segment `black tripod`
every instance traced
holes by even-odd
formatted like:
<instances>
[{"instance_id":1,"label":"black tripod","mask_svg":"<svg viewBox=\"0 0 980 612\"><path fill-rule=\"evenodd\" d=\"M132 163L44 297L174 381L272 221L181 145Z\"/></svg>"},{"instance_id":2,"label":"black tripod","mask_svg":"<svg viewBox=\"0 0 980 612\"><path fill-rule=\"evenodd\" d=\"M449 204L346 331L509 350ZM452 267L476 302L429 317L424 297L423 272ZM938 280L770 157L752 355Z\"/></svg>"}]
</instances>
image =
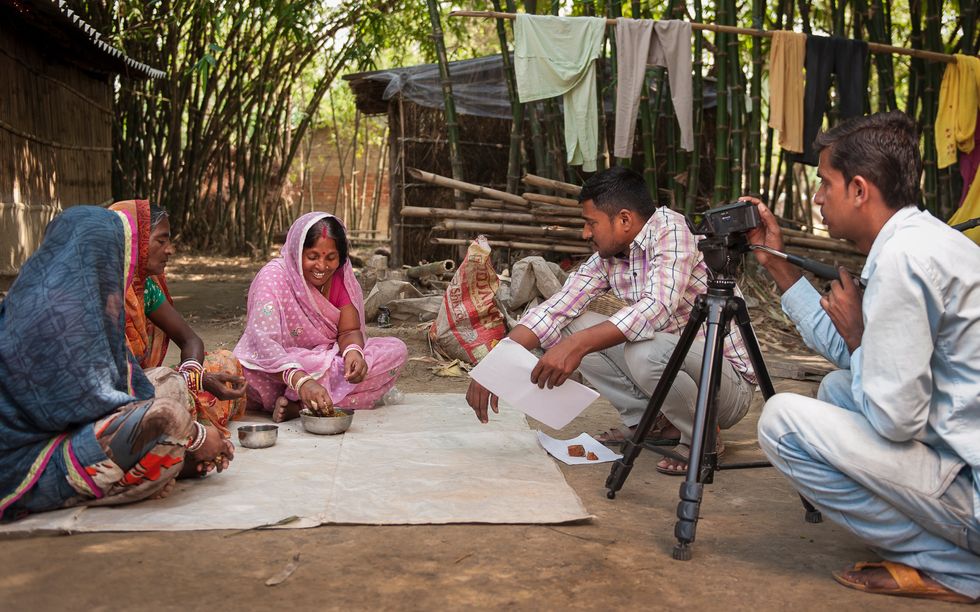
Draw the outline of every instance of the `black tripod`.
<instances>
[{"instance_id":1,"label":"black tripod","mask_svg":"<svg viewBox=\"0 0 980 612\"><path fill-rule=\"evenodd\" d=\"M775 393L743 299L734 295L735 278L743 256L749 249L745 234L727 234L703 239L697 244L709 269L708 292L697 297L689 319L657 385L631 440L624 441L621 450L623 457L614 463L606 482L608 498L613 499L626 480L643 446L643 441L653 425L685 358L703 323L707 321L705 348L698 384L699 385L689 459L652 446L650 450L689 464L685 480L681 487L674 534L678 541L672 553L674 560L689 560L692 556L691 545L694 541L704 485L712 483L714 470L770 466L766 461L719 466L716 448L717 417L715 400L720 382L724 341L733 318L740 331L764 397L768 399ZM821 522L820 513L804 498L807 522Z\"/></svg>"}]
</instances>

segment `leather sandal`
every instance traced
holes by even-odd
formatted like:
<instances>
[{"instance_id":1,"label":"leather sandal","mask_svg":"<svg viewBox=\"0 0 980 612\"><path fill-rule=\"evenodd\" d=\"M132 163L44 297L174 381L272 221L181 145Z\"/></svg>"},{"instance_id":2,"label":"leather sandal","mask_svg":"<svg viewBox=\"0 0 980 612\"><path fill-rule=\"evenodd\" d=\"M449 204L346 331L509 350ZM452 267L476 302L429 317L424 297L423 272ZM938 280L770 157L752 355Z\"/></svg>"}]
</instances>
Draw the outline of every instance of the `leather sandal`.
<instances>
[{"instance_id":1,"label":"leather sandal","mask_svg":"<svg viewBox=\"0 0 980 612\"><path fill-rule=\"evenodd\" d=\"M869 593L918 598L957 603L977 604L980 599L974 599L951 590L931 580L927 583L923 578L923 574L915 568L897 562L883 561L881 562L860 562L842 570L833 572L833 576L836 581L846 587ZM862 573L866 577L873 569L885 569L897 585L887 587L871 585L861 579Z\"/></svg>"}]
</instances>

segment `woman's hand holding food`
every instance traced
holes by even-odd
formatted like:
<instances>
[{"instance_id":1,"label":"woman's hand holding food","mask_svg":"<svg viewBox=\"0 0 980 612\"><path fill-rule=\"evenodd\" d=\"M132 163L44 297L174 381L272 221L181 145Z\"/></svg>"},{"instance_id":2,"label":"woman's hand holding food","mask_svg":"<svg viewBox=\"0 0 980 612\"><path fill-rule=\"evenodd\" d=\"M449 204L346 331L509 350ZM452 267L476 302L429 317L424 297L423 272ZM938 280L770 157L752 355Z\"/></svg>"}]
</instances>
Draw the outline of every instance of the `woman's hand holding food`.
<instances>
[{"instance_id":1,"label":"woman's hand holding food","mask_svg":"<svg viewBox=\"0 0 980 612\"><path fill-rule=\"evenodd\" d=\"M345 378L348 382L356 384L362 382L368 372L368 366L361 352L355 350L347 352L344 358L344 366Z\"/></svg>"},{"instance_id":2,"label":"woman's hand holding food","mask_svg":"<svg viewBox=\"0 0 980 612\"><path fill-rule=\"evenodd\" d=\"M315 380L310 380L302 384L298 391L299 397L303 406L308 408L317 414L328 415L332 414L333 410L333 402L325 388Z\"/></svg>"}]
</instances>

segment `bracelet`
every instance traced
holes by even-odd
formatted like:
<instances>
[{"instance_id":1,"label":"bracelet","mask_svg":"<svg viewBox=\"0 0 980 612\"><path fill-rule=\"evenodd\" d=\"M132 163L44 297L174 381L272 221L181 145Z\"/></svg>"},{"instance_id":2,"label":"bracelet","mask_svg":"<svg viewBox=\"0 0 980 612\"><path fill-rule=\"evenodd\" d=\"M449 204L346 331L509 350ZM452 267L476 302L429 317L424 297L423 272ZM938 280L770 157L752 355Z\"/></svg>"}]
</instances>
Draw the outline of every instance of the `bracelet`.
<instances>
[{"instance_id":1,"label":"bracelet","mask_svg":"<svg viewBox=\"0 0 980 612\"><path fill-rule=\"evenodd\" d=\"M350 344L343 350L342 354L342 358L345 358L347 354L353 351L360 353L362 358L364 357L363 347L355 344Z\"/></svg>"},{"instance_id":2,"label":"bracelet","mask_svg":"<svg viewBox=\"0 0 980 612\"><path fill-rule=\"evenodd\" d=\"M190 391L195 392L203 391L203 382L204 368L200 363L193 359L189 359L181 363L178 370L183 377L187 386Z\"/></svg>"},{"instance_id":3,"label":"bracelet","mask_svg":"<svg viewBox=\"0 0 980 612\"><path fill-rule=\"evenodd\" d=\"M315 379L315 376L307 374L308 375L301 377L294 387L293 389L298 395L301 388L305 383Z\"/></svg>"},{"instance_id":4,"label":"bracelet","mask_svg":"<svg viewBox=\"0 0 980 612\"><path fill-rule=\"evenodd\" d=\"M188 446L186 450L191 453L196 451L202 447L206 439L207 434L206 429L201 423L194 421L194 425L196 426L197 435Z\"/></svg>"}]
</instances>

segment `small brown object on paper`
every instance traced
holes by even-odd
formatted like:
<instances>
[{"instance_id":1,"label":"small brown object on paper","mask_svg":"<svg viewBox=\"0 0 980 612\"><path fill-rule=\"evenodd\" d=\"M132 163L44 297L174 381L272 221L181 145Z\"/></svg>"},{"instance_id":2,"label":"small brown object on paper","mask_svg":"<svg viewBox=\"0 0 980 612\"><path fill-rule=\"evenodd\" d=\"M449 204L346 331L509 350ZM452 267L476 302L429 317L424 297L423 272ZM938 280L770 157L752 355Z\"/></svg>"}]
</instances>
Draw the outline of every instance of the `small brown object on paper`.
<instances>
[{"instance_id":1,"label":"small brown object on paper","mask_svg":"<svg viewBox=\"0 0 980 612\"><path fill-rule=\"evenodd\" d=\"M585 450L583 445L569 445L567 449L569 456L574 457L585 457Z\"/></svg>"},{"instance_id":2,"label":"small brown object on paper","mask_svg":"<svg viewBox=\"0 0 980 612\"><path fill-rule=\"evenodd\" d=\"M590 451L589 451L586 456L587 460L592 461L597 461L598 457L594 452Z\"/></svg>"}]
</instances>

